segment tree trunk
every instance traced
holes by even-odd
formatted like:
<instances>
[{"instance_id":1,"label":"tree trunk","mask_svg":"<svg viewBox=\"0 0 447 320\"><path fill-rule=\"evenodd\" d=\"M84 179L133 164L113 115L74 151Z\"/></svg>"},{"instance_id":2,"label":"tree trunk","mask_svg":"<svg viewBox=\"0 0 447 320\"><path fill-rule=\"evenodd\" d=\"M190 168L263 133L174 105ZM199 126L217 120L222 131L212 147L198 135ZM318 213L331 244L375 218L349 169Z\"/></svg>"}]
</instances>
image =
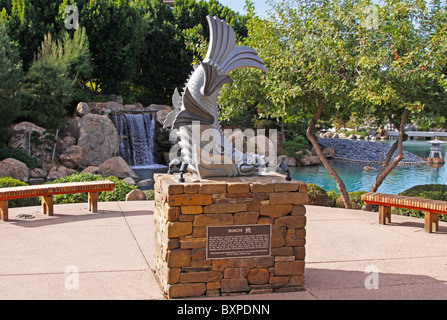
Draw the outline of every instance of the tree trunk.
<instances>
[{"instance_id":1,"label":"tree trunk","mask_svg":"<svg viewBox=\"0 0 447 320\"><path fill-rule=\"evenodd\" d=\"M388 175L398 164L403 158L403 142L407 140L408 136L404 132L405 125L408 120L408 109L405 109L403 113L401 122L399 128L399 135L398 139L389 150L384 162L381 167L376 177L375 181L370 190L370 192L377 192L378 189ZM366 204L364 211L372 211L372 205L370 204ZM392 156L396 150L397 148L397 156L391 161Z\"/></svg>"},{"instance_id":2,"label":"tree trunk","mask_svg":"<svg viewBox=\"0 0 447 320\"><path fill-rule=\"evenodd\" d=\"M345 185L342 180L337 173L333 168L329 161L325 157L316 137L314 136L313 132L323 110L324 105L326 102L325 98L318 107L317 111L312 120L307 130L306 136L312 144L323 164L335 181L343 199L346 209L352 209L352 207Z\"/></svg>"}]
</instances>

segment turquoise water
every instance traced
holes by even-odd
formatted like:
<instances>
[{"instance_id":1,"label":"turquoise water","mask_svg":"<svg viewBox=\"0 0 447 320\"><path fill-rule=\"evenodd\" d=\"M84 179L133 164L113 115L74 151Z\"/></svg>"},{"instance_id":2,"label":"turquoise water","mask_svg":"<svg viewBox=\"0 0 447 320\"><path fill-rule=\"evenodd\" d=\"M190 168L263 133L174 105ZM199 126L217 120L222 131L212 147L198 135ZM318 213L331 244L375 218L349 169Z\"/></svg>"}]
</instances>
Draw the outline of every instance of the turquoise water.
<instances>
[{"instance_id":1,"label":"turquoise water","mask_svg":"<svg viewBox=\"0 0 447 320\"><path fill-rule=\"evenodd\" d=\"M436 168L427 165L407 166L398 166L390 173L379 188L378 192L394 194L398 194L407 189L416 185L427 184L447 184L447 164L438 168ZM369 191L377 175L377 171L365 172L362 168L367 165L378 168L378 165L334 160L333 162L334 168L340 176L345 184L348 192L357 191ZM327 191L332 190L337 190L336 184L323 165L320 166L290 167L292 178L308 183L313 183L319 185ZM430 145L427 141L415 140L410 140L404 143L404 150L411 152L422 157L428 157L430 150ZM152 179L154 173L163 173L167 172L167 167L155 165L146 167L133 167L134 172L142 179ZM388 140L380 143L392 144L393 140ZM447 144L442 146L444 158ZM154 185L150 185L145 189L151 189Z\"/></svg>"},{"instance_id":2,"label":"turquoise water","mask_svg":"<svg viewBox=\"0 0 447 320\"><path fill-rule=\"evenodd\" d=\"M436 168L426 165L420 165L416 166L398 166L390 173L379 188L377 192L396 194L416 185L429 184L447 184L447 165ZM357 191L369 191L377 175L377 171L366 172L362 169L366 164L379 169L379 165L352 162L348 162L333 160L334 168L345 184L348 192ZM337 190L336 184L332 177L327 171L324 166L318 166L300 167L290 168L291 176L295 179L308 183L313 183L323 188L327 191L332 190ZM422 157L428 157L430 150L430 145L427 141L415 140L409 140L404 143L404 150L411 152ZM446 145L442 145L443 155L445 158ZM394 142L390 140L383 142L376 142L392 144Z\"/></svg>"}]
</instances>

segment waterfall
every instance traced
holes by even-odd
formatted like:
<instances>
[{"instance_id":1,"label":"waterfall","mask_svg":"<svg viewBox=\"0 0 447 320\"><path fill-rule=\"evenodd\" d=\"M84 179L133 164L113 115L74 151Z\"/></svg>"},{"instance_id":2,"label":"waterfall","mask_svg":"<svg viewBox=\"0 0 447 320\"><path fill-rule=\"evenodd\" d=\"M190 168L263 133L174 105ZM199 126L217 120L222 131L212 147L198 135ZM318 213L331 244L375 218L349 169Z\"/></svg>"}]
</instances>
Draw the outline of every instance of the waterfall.
<instances>
[{"instance_id":1,"label":"waterfall","mask_svg":"<svg viewBox=\"0 0 447 320\"><path fill-rule=\"evenodd\" d=\"M130 166L137 167L149 166L155 164L154 159L154 140L156 115L147 113L137 114L121 114L115 113L112 118L120 138L119 154Z\"/></svg>"}]
</instances>

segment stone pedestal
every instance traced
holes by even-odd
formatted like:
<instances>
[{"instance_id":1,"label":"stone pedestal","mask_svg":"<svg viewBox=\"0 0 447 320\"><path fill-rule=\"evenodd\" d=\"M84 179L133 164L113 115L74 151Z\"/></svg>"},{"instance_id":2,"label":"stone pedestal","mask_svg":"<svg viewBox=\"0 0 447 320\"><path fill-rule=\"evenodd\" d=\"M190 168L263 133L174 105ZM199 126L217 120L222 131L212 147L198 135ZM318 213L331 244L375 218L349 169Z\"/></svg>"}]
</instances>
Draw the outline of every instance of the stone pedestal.
<instances>
[{"instance_id":1,"label":"stone pedestal","mask_svg":"<svg viewBox=\"0 0 447 320\"><path fill-rule=\"evenodd\" d=\"M220 178L199 180L188 174L185 175L185 183L178 183L179 175L155 174L155 200L156 208L154 217L155 225L155 276L160 287L169 298L180 298L206 295L213 296L298 291L303 290L304 283L306 226L305 205L308 201L306 184L295 180L286 181L284 175L273 173L254 177ZM229 257L210 258L211 243L215 244L216 238L211 242L207 231L220 226L227 226L228 232L250 232L255 230L257 225L269 225L270 234L259 235L265 240L260 244L265 245L267 237L269 238L267 253L256 249L257 245L247 241L246 250L237 251L240 256L234 255L235 251L223 252ZM240 237L231 239L248 240L255 238Z\"/></svg>"}]
</instances>

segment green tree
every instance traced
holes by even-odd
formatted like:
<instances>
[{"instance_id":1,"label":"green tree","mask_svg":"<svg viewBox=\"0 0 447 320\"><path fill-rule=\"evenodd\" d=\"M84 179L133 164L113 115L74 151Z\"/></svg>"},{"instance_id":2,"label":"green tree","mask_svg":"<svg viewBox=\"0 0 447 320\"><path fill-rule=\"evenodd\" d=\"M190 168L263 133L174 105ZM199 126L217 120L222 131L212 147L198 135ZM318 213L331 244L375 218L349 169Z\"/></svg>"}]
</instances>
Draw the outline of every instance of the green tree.
<instances>
[{"instance_id":1,"label":"green tree","mask_svg":"<svg viewBox=\"0 0 447 320\"><path fill-rule=\"evenodd\" d=\"M80 8L80 25L85 28L89 41L89 45L95 66L93 74L93 78L98 86L97 90L106 93L119 93L125 83L130 82L134 79L138 71L137 64L137 58L141 49L141 18L135 6L134 1L126 0L91 0Z\"/></svg>"},{"instance_id":2,"label":"green tree","mask_svg":"<svg viewBox=\"0 0 447 320\"><path fill-rule=\"evenodd\" d=\"M192 53L186 49L183 33L176 25L172 10L165 5L162 0L154 0L147 4L138 6L139 12L142 19L142 27L141 52L138 58L138 67L139 71L134 83L134 89L137 93L139 101L145 104L156 103L160 104L165 103L170 103L172 95L176 87L181 86L192 69L191 67Z\"/></svg>"},{"instance_id":3,"label":"green tree","mask_svg":"<svg viewBox=\"0 0 447 320\"><path fill-rule=\"evenodd\" d=\"M249 84L250 87L258 87L257 96L258 108L262 110L261 116L274 118L280 123L292 123L303 119L308 121L307 137L317 152L325 166L336 182L347 208L352 207L343 181L325 158L314 134L315 127L320 119L325 119L350 106L349 93L352 89L353 77L352 68L353 54L352 48L355 44L355 36L345 32L357 27L352 4L339 1L322 1L321 6L309 6L306 1L284 1L275 5L276 14L273 20L262 20L254 16L254 7L248 3L248 7L251 17L248 24L249 36L244 42L256 50L266 65L268 73L262 74L257 71L259 80L258 85ZM242 80L242 85L228 90L239 90L247 80ZM225 105L231 105L232 101L227 101Z\"/></svg>"},{"instance_id":4,"label":"green tree","mask_svg":"<svg viewBox=\"0 0 447 320\"><path fill-rule=\"evenodd\" d=\"M343 119L355 114L359 119L374 118L377 124L392 123L400 130L400 137L389 153L371 190L375 191L389 173L399 162L403 156L404 127L411 115L421 111L425 104L433 104L440 99L439 95L445 95L436 84L442 82L440 66L446 65L445 10L436 5L429 6L423 1L407 1L387 0L382 6L376 5L371 1L352 0L320 1L283 1L274 5L275 15L267 21L252 16L249 22L249 36L245 42L256 50L267 66L268 72L251 79L237 79L238 74L234 74L235 82L241 85L227 88L239 92L246 82L250 88L259 86L259 90L254 90L260 103L256 106L263 109L262 115L275 118L279 121L294 122L300 119L308 119L307 135L328 171L333 177L348 209L351 205L343 182L325 158L314 134L318 121L334 117ZM234 100L223 100L223 113L235 111L234 107L227 108ZM379 19L373 19L374 24L366 23L376 9ZM239 104L238 109L253 106L247 98L246 104ZM239 95L224 93L222 99ZM392 158L397 149L397 157Z\"/></svg>"},{"instance_id":5,"label":"green tree","mask_svg":"<svg viewBox=\"0 0 447 320\"><path fill-rule=\"evenodd\" d=\"M82 95L82 85L85 79L88 79L92 71L90 55L88 49L87 40L84 29L78 29L74 34L72 39L67 33L62 41L58 41L52 40L51 33L46 36L38 56L25 76L24 83L20 96L22 104L21 116L26 119L50 129L56 129L61 125L63 118L67 113L67 110L71 111L73 102Z\"/></svg>"},{"instance_id":6,"label":"green tree","mask_svg":"<svg viewBox=\"0 0 447 320\"><path fill-rule=\"evenodd\" d=\"M17 100L17 94L23 77L23 73L21 67L21 63L19 57L19 52L17 46L11 42L4 24L6 17L6 12L0 12L0 113L3 115L0 118L0 145L6 145L9 137L9 126L15 119L19 111L19 104Z\"/></svg>"},{"instance_id":7,"label":"green tree","mask_svg":"<svg viewBox=\"0 0 447 320\"><path fill-rule=\"evenodd\" d=\"M388 174L396 167L403 157L403 143L407 138L404 129L406 124L410 122L411 118L418 117L428 105L433 111L433 106L447 98L444 90L440 90L440 84L443 78L442 67L446 65L446 10L440 6L440 1L431 1L428 5L425 1L395 0L386 0L382 6L376 6L378 18L377 25L370 29L364 28L358 32L359 42L357 49L358 54L356 71L358 75L355 87L351 94L354 99L365 102L363 106L356 110L360 117L372 114L380 124L387 121L395 126L399 132L399 137L390 150L385 159L371 188L370 192L376 192ZM397 151L396 157L392 155Z\"/></svg>"},{"instance_id":8,"label":"green tree","mask_svg":"<svg viewBox=\"0 0 447 320\"><path fill-rule=\"evenodd\" d=\"M8 29L8 33L11 39L19 43L20 57L23 63L23 69L27 71L35 59L45 35L50 33L55 36L59 34L64 26L56 23L56 18L58 14L61 0L11 0L9 5L11 9L10 17L7 23Z\"/></svg>"}]
</instances>

